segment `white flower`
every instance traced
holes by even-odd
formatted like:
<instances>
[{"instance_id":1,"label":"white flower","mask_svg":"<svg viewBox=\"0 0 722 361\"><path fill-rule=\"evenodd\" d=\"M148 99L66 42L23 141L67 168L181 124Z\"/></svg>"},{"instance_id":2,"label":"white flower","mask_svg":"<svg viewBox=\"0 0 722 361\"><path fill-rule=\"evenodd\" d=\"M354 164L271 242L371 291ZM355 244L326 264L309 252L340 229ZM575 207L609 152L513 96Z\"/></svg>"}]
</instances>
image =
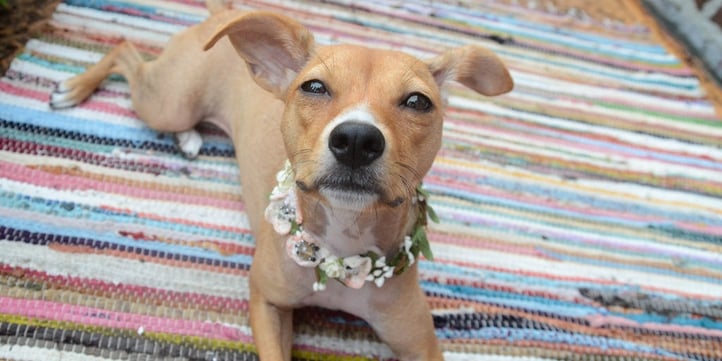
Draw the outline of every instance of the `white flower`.
<instances>
[{"instance_id":1,"label":"white flower","mask_svg":"<svg viewBox=\"0 0 722 361\"><path fill-rule=\"evenodd\" d=\"M373 270L366 276L366 281L373 282L375 283L377 287L382 287L384 284L386 279L393 277L394 273L394 268L386 264L386 260L385 255L376 260L373 266Z\"/></svg>"},{"instance_id":2,"label":"white flower","mask_svg":"<svg viewBox=\"0 0 722 361\"><path fill-rule=\"evenodd\" d=\"M404 239L404 243L402 246L403 251L405 252L409 261L408 266L412 266L415 262L415 258L411 250L412 246L413 246L413 242L410 236L406 236Z\"/></svg>"},{"instance_id":3,"label":"white flower","mask_svg":"<svg viewBox=\"0 0 722 361\"><path fill-rule=\"evenodd\" d=\"M284 190L290 189L294 187L295 177L290 161L286 160L285 164L283 169L277 173L276 178L278 184L277 188Z\"/></svg>"},{"instance_id":4,"label":"white flower","mask_svg":"<svg viewBox=\"0 0 722 361\"><path fill-rule=\"evenodd\" d=\"M376 286L380 288L381 287L384 285L386 278L384 277L379 277L374 280L374 282L376 285Z\"/></svg>"},{"instance_id":5,"label":"white flower","mask_svg":"<svg viewBox=\"0 0 722 361\"><path fill-rule=\"evenodd\" d=\"M325 283L315 282L313 285L313 291L316 292L324 291L326 289L326 285Z\"/></svg>"},{"instance_id":6,"label":"white flower","mask_svg":"<svg viewBox=\"0 0 722 361\"><path fill-rule=\"evenodd\" d=\"M340 279L345 278L345 271L344 267L338 257L334 256L330 256L325 259L319 266L322 271L324 271L329 278L335 278Z\"/></svg>"},{"instance_id":7,"label":"white flower","mask_svg":"<svg viewBox=\"0 0 722 361\"><path fill-rule=\"evenodd\" d=\"M357 256L345 258L343 260L346 275L343 281L346 286L356 289L362 288L372 268L372 262L371 258L364 256Z\"/></svg>"},{"instance_id":8,"label":"white flower","mask_svg":"<svg viewBox=\"0 0 722 361\"><path fill-rule=\"evenodd\" d=\"M278 172L276 176L277 184L273 189L270 196L270 200L277 200L285 198L295 187L295 176L289 161L287 159L284 169Z\"/></svg>"}]
</instances>

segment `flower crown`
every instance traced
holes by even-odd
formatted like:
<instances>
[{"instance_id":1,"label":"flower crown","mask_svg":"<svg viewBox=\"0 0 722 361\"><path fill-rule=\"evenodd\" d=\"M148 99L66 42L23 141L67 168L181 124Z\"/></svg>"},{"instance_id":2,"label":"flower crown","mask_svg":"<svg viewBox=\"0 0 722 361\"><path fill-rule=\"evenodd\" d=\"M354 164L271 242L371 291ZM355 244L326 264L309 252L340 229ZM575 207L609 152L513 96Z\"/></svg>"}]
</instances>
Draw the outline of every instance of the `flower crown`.
<instances>
[{"instance_id":1,"label":"flower crown","mask_svg":"<svg viewBox=\"0 0 722 361\"><path fill-rule=\"evenodd\" d=\"M270 196L270 202L265 211L265 219L271 223L275 231L282 235L289 235L286 242L286 250L289 257L302 267L315 267L317 279L313 286L313 291L324 291L329 279L334 279L351 288L359 289L368 281L381 288L387 279L404 272L415 263L420 253L429 260L433 260L433 256L426 233L428 219L438 223L438 216L427 203L428 193L419 186L413 199L418 208L417 218L410 234L406 236L397 253L391 257L381 256L371 251L358 255L347 257L337 257L321 246L313 236L303 230L303 219L297 204L294 172L288 159L284 168L277 175L277 183Z\"/></svg>"}]
</instances>

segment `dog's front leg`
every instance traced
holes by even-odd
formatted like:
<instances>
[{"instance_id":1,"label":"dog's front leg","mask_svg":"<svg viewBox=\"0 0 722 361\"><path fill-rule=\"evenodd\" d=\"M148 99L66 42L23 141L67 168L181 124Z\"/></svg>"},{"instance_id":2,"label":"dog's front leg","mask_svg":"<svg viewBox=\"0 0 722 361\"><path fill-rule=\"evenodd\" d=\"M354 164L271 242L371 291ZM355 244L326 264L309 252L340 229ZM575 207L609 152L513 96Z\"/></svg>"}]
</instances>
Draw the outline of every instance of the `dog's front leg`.
<instances>
[{"instance_id":1,"label":"dog's front leg","mask_svg":"<svg viewBox=\"0 0 722 361\"><path fill-rule=\"evenodd\" d=\"M259 356L260 360L266 361L271 360L291 360L291 353L293 337L292 331L293 313L292 309L283 309L271 304L255 286L251 285L250 292L250 321L253 333L254 340Z\"/></svg>"},{"instance_id":2,"label":"dog's front leg","mask_svg":"<svg viewBox=\"0 0 722 361\"><path fill-rule=\"evenodd\" d=\"M388 344L398 358L403 361L422 360L443 360L443 358L435 332L433 321L426 298L418 283L407 280L383 286L394 290L394 292L379 292L377 303L373 304L375 309L368 321L382 340ZM408 272L400 277L415 277L416 272ZM393 285L400 285L395 290Z\"/></svg>"}]
</instances>

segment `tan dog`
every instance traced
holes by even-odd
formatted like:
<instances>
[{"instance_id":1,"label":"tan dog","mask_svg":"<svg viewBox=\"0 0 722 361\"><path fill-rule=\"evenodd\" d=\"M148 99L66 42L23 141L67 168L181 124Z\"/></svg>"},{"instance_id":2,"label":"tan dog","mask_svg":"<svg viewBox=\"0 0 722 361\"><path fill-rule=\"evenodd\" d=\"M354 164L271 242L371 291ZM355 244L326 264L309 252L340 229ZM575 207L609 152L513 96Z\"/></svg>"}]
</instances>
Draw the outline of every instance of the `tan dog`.
<instances>
[{"instance_id":1,"label":"tan dog","mask_svg":"<svg viewBox=\"0 0 722 361\"><path fill-rule=\"evenodd\" d=\"M134 110L154 130L177 133L180 147L190 156L196 155L202 141L193 128L200 120L213 123L231 135L236 151L247 212L257 243L250 279L250 321L261 360L288 360L292 357L292 309L310 304L345 311L365 319L401 360L442 360L429 308L417 279L417 267L409 258L408 240L420 218L416 189L432 163L441 143L444 100L439 92L443 84L452 79L484 95L495 95L510 91L513 85L507 69L493 53L475 45L454 49L426 62L400 52L345 45L315 46L312 35L302 26L288 17L265 12L245 13L221 10L219 5L209 4L213 14L209 19L174 36L159 59L145 63L130 43L121 44L85 73L61 83L49 102L54 109L80 104L112 72L128 78ZM283 229L285 225L267 222L263 215L283 221L283 206L290 207L293 230ZM292 170L280 175L281 186L274 179L288 158ZM267 210L271 192L280 208ZM395 259L401 263L383 268L382 261ZM381 261L359 256L373 254ZM321 275L340 282L322 280Z\"/></svg>"}]
</instances>

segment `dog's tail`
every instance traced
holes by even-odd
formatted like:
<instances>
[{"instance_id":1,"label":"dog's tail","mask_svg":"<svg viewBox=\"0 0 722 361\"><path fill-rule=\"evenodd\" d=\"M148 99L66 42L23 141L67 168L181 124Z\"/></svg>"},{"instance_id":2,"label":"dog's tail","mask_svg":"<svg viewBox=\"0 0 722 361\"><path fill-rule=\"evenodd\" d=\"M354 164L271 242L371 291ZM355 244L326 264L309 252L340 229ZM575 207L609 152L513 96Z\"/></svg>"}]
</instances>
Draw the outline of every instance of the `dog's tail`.
<instances>
[{"instance_id":1,"label":"dog's tail","mask_svg":"<svg viewBox=\"0 0 722 361\"><path fill-rule=\"evenodd\" d=\"M215 14L228 9L230 8L230 4L228 4L223 0L206 0L206 5L208 9L211 14Z\"/></svg>"}]
</instances>

